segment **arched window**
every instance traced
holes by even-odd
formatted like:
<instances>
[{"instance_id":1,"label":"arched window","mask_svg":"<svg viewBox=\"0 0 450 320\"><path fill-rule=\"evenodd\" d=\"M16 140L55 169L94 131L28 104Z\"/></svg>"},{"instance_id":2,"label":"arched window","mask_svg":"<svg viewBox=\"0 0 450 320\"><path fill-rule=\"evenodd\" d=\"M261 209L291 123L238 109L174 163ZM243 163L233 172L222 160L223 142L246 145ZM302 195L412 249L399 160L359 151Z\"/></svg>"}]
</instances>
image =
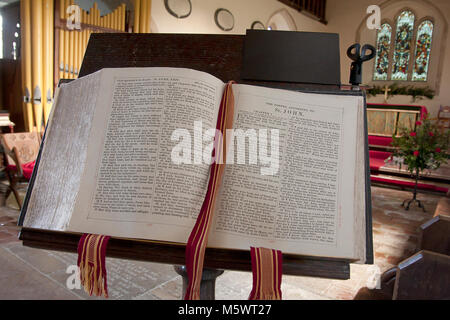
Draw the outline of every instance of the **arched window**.
<instances>
[{"instance_id":1,"label":"arched window","mask_svg":"<svg viewBox=\"0 0 450 320\"><path fill-rule=\"evenodd\" d=\"M416 81L427 82L431 55L431 49L434 25L431 19L425 19L416 26L416 17L412 11L406 9L401 12L396 19L394 27L387 22L383 23L377 33L376 44L377 52L374 67L373 80L377 81Z\"/></svg>"},{"instance_id":2,"label":"arched window","mask_svg":"<svg viewBox=\"0 0 450 320\"><path fill-rule=\"evenodd\" d=\"M396 38L395 43L392 69L392 73L391 80L399 80L406 81L408 78L408 69L411 56L412 42L414 29L415 15L410 11L403 11L397 19L396 28Z\"/></svg>"},{"instance_id":3,"label":"arched window","mask_svg":"<svg viewBox=\"0 0 450 320\"><path fill-rule=\"evenodd\" d=\"M373 80L388 80L389 58L390 49L391 45L392 29L390 25L385 22L381 27L380 31L378 32L376 45L377 51L375 62L375 70Z\"/></svg>"},{"instance_id":4,"label":"arched window","mask_svg":"<svg viewBox=\"0 0 450 320\"><path fill-rule=\"evenodd\" d=\"M412 81L427 81L427 78L429 66L431 49L433 30L433 23L429 20L425 20L419 25L417 33L416 42L415 53L414 68L412 77Z\"/></svg>"}]
</instances>

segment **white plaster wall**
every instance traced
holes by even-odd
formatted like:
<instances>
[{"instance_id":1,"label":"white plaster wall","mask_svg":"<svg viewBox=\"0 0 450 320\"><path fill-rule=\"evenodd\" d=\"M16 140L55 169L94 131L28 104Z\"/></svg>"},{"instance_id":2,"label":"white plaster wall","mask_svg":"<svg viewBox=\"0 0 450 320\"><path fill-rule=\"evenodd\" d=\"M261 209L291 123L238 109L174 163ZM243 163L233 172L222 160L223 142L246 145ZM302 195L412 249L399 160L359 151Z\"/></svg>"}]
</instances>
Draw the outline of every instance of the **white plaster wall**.
<instances>
[{"instance_id":1,"label":"white plaster wall","mask_svg":"<svg viewBox=\"0 0 450 320\"><path fill-rule=\"evenodd\" d=\"M299 31L326 31L326 26L306 16L276 0L191 0L193 9L191 14L188 18L182 19L178 19L172 16L166 11L163 0L152 0L152 32L165 33L191 33L224 34L245 34L255 20L259 20L266 25L271 15L276 11L283 8L287 9L294 19L297 27ZM217 27L214 21L214 14L217 8L225 8L232 12L235 22L234 30L226 32Z\"/></svg>"}]
</instances>

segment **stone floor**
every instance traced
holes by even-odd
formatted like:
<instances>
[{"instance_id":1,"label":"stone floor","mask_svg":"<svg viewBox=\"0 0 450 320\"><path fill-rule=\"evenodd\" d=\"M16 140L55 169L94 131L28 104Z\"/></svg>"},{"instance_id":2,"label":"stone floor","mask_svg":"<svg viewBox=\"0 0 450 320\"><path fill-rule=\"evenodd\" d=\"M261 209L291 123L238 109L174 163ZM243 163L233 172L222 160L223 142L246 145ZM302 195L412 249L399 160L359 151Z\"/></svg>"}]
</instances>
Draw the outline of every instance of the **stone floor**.
<instances>
[{"instance_id":1,"label":"stone floor","mask_svg":"<svg viewBox=\"0 0 450 320\"><path fill-rule=\"evenodd\" d=\"M71 284L71 266L76 264L76 254L46 251L23 247L17 236L19 229L15 225L19 214L13 197L9 197L4 206L0 207L0 299L99 299L90 297L81 289L68 289L67 283ZM375 259L375 265L382 272L413 254L416 250L418 227L431 218L440 196L433 194L420 194L419 198L424 202L427 212L417 208L405 211L400 207L401 201L412 196L409 192L378 187L372 187L373 211L373 228ZM172 266L152 263L126 261L107 257L108 281L110 299L181 299L182 278L176 274ZM305 277L283 276L282 290L284 299L352 299L361 287L365 287L373 277L375 267L366 265L351 265L351 280L334 280ZM250 273L226 271L216 282L216 298L222 300L246 300L251 290L252 278Z\"/></svg>"}]
</instances>

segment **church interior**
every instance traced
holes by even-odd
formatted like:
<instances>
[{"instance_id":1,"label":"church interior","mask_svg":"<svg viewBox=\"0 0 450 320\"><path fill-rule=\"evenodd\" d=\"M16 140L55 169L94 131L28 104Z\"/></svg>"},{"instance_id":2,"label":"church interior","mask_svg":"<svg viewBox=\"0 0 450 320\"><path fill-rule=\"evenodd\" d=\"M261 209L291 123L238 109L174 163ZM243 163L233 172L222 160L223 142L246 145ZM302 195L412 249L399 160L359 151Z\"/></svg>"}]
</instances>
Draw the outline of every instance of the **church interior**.
<instances>
[{"instance_id":1,"label":"church interior","mask_svg":"<svg viewBox=\"0 0 450 320\"><path fill-rule=\"evenodd\" d=\"M38 241L28 238L32 246L19 237L23 229L18 223L39 154L59 84L83 77L90 65L110 53L94 52L96 34L148 35L195 34L230 36L245 36L249 29L255 30L338 34L339 40L339 55L340 90L351 90L352 62L346 50L355 43L372 45L375 51L373 59L362 63L362 76L358 90L365 91L367 103L367 161L371 214L370 228L373 262L365 264L349 263L348 277L327 278L317 270L297 275L283 274L281 286L283 300L357 300L450 299L450 106L450 0L107 0L0 0L0 124L1 129L0 216L0 299L84 300L105 298L91 296L80 286L71 287L71 277L77 262L77 254L72 245L58 244L57 250L52 250L52 235L39 239L47 243L39 248ZM176 263L122 259L117 254L106 258L108 277L109 300L183 300L185 276ZM217 266L210 270L210 297L219 300L246 300L252 288L252 274L249 270L225 270ZM431 149L423 157L440 165L432 166L427 163L412 167L411 163L423 155L416 151L407 156L398 151L404 146L401 139L394 143L404 130L414 137L429 120L434 131L425 133L424 148Z\"/></svg>"}]
</instances>

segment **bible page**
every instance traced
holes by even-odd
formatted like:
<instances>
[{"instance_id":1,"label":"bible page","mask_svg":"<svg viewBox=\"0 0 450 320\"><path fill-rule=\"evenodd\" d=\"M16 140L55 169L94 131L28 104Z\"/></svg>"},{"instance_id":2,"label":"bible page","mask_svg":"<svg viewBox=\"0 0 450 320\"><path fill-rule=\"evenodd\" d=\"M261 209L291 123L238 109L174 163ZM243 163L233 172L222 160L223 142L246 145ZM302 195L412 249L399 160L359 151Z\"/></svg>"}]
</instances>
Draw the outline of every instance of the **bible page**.
<instances>
[{"instance_id":1,"label":"bible page","mask_svg":"<svg viewBox=\"0 0 450 320\"><path fill-rule=\"evenodd\" d=\"M208 128L216 128L217 117L224 86L222 81L206 73L187 69L167 68L128 68L124 69L103 69L101 87L90 136L86 165L72 218L67 230L79 232L103 234L116 237L145 239L186 243L202 205L206 192L210 166L206 163L194 163L195 148L203 146L194 142L196 133L192 131L196 122ZM178 144L185 145L193 153L183 154L183 163L173 163L174 147ZM189 134L184 141L178 133Z\"/></svg>"},{"instance_id":2,"label":"bible page","mask_svg":"<svg viewBox=\"0 0 450 320\"><path fill-rule=\"evenodd\" d=\"M251 246L278 249L286 253L314 256L323 256L354 259L354 237L354 198L356 193L362 191L355 189L356 144L359 97L305 93L236 84L233 88L236 103L233 136L227 159L227 163L217 205L208 246L248 250Z\"/></svg>"}]
</instances>

